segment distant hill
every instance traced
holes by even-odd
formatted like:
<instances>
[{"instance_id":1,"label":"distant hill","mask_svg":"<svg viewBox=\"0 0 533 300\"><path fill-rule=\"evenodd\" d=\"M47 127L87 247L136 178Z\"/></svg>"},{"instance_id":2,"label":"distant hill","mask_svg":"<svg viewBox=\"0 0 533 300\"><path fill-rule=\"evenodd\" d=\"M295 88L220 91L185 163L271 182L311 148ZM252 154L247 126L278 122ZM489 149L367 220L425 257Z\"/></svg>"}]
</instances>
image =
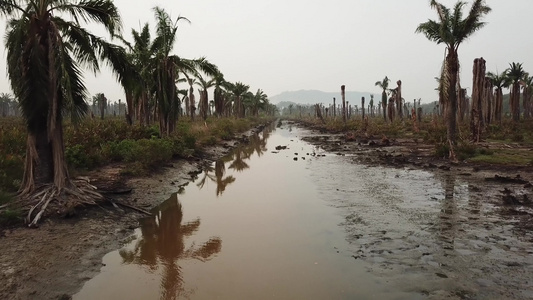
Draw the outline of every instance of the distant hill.
<instances>
[{"instance_id":1,"label":"distant hill","mask_svg":"<svg viewBox=\"0 0 533 300\"><path fill-rule=\"evenodd\" d=\"M295 105L299 104L308 105L319 103L328 104L333 102L333 98L336 98L337 102L342 101L340 91L336 92L325 92L317 90L300 90L298 91L288 91L269 98L271 102L281 108L287 107L290 103ZM346 91L346 101L352 103L359 104L361 100L361 97L365 97L367 104L372 93L352 91ZM376 97L380 98L380 95L374 94L375 102L378 101Z\"/></svg>"}]
</instances>

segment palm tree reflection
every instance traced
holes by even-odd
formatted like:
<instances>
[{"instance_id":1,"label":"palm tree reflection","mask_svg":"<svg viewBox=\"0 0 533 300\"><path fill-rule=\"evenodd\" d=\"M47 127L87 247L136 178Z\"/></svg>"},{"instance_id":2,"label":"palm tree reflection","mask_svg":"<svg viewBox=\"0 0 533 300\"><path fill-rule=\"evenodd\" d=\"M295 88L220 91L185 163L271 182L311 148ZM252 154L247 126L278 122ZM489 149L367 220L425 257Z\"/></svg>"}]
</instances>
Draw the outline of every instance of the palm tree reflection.
<instances>
[{"instance_id":1,"label":"palm tree reflection","mask_svg":"<svg viewBox=\"0 0 533 300\"><path fill-rule=\"evenodd\" d=\"M441 211L439 216L440 222L440 231L439 238L443 243L443 247L447 249L454 249L454 245L458 223L457 225L457 205L456 200L454 196L455 190L455 178L451 175L446 175L443 181L444 189L445 193L445 197L442 203Z\"/></svg>"},{"instance_id":2,"label":"palm tree reflection","mask_svg":"<svg viewBox=\"0 0 533 300\"><path fill-rule=\"evenodd\" d=\"M217 186L216 193L217 196L222 195L226 188L226 186L232 183L236 180L235 177L231 176L224 177L226 169L225 168L225 162L222 160L217 160L215 163L215 167L211 166L204 167L204 177L196 184L201 190L205 185L205 184L209 178L213 182L215 182ZM214 177L212 172L214 171Z\"/></svg>"},{"instance_id":3,"label":"palm tree reflection","mask_svg":"<svg viewBox=\"0 0 533 300\"><path fill-rule=\"evenodd\" d=\"M249 168L249 166L245 161L245 159L249 159L249 157L246 157L246 153L245 153L243 148L237 148L234 153L234 159L229 166L230 169L233 169L239 172L241 172L244 170Z\"/></svg>"},{"instance_id":4,"label":"palm tree reflection","mask_svg":"<svg viewBox=\"0 0 533 300\"><path fill-rule=\"evenodd\" d=\"M183 216L182 207L178 200L176 192L171 197L154 210L154 216L142 219L140 222L142 235L139 239L133 250L120 250L120 254L125 264L136 264L147 267L152 273L160 267L163 269L161 283L161 299L174 299L191 294L183 288L184 281L178 261L186 259L196 259L204 262L210 260L217 253L221 251L222 242L220 238L216 237L211 238L206 242L198 246L194 243L186 248L185 239L192 236L198 231L200 224L200 219L182 224Z\"/></svg>"},{"instance_id":5,"label":"palm tree reflection","mask_svg":"<svg viewBox=\"0 0 533 300\"><path fill-rule=\"evenodd\" d=\"M258 156L262 156L267 150L267 141L270 136L270 132L275 128L272 126L267 128L260 134L255 134L249 137L249 143L246 144L234 149L232 153L216 161L214 167L212 165L204 167L202 179L196 184L201 190L209 180L217 184L216 194L217 196L222 195L228 185L235 182L236 178L231 175L224 177L226 172L226 164L228 164L227 168L232 169L238 172L242 172L250 167L246 161L249 160L256 152Z\"/></svg>"}]
</instances>

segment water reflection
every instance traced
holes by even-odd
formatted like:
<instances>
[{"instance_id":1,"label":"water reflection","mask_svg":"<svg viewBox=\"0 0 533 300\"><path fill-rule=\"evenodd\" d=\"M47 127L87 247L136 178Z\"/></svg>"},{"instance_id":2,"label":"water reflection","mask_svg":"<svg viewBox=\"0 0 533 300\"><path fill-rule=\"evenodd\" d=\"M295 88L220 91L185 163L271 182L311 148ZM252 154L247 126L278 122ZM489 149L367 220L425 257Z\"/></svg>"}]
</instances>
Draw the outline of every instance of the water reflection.
<instances>
[{"instance_id":1,"label":"water reflection","mask_svg":"<svg viewBox=\"0 0 533 300\"><path fill-rule=\"evenodd\" d=\"M186 238L191 236L200 228L200 219L182 224L183 218L183 213L182 208L176 193L154 210L154 217L145 218L140 221L142 237L139 238L133 250L120 250L119 253L123 260L123 264L135 264L147 267L152 272L162 267L161 290L160 299L176 299L183 296L186 296L191 293L187 291L183 288L184 281L178 261L186 259L196 259L204 262L209 260L217 253L221 251L222 242L220 238L216 237L210 239L203 244L198 246L193 243L192 245L187 247L185 242Z\"/></svg>"},{"instance_id":2,"label":"water reflection","mask_svg":"<svg viewBox=\"0 0 533 300\"><path fill-rule=\"evenodd\" d=\"M260 134L254 134L249 137L248 141L235 149L228 155L216 161L214 165L205 166L203 170L203 177L196 185L201 189L205 186L208 181L214 182L217 186L216 191L216 195L219 196L224 192L227 186L233 183L236 179L232 174L225 177L226 173L226 168L231 169L237 172L241 172L250 168L249 164L247 162L255 153L260 158L267 150L267 141L274 127L270 126L264 129Z\"/></svg>"},{"instance_id":3,"label":"water reflection","mask_svg":"<svg viewBox=\"0 0 533 300\"><path fill-rule=\"evenodd\" d=\"M213 169L213 165L205 167L203 171L204 175L201 180L196 185L201 189L203 188L208 179L216 183L217 186L216 191L216 195L219 196L226 190L226 186L234 182L235 178L231 175L224 177L226 171L225 166L225 162L222 160L217 160ZM214 172L214 177L212 173L212 172Z\"/></svg>"},{"instance_id":4,"label":"water reflection","mask_svg":"<svg viewBox=\"0 0 533 300\"><path fill-rule=\"evenodd\" d=\"M457 223L457 205L455 197L455 177L451 175L446 175L443 180L444 189L445 195L444 199L442 203L441 211L439 216L440 222L440 233L439 237L444 244L443 247L446 249L454 249L454 243L458 224Z\"/></svg>"}]
</instances>

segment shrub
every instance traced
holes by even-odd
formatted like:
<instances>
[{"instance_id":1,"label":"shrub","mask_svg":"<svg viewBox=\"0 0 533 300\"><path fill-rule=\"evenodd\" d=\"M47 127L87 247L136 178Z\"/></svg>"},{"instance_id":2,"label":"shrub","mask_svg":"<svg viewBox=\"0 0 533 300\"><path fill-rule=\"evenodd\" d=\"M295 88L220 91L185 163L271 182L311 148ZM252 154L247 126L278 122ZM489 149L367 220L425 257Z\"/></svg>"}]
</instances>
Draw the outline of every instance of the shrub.
<instances>
[{"instance_id":1,"label":"shrub","mask_svg":"<svg viewBox=\"0 0 533 300\"><path fill-rule=\"evenodd\" d=\"M79 144L71 146L65 148L65 156L69 167L77 168L88 169L92 168L98 165L101 159L99 153L92 149L88 151L84 145Z\"/></svg>"},{"instance_id":2,"label":"shrub","mask_svg":"<svg viewBox=\"0 0 533 300\"><path fill-rule=\"evenodd\" d=\"M173 141L169 139L159 139L156 138L152 139L128 140L123 140L119 142L109 142L102 147L102 154L108 159L112 161L120 161L132 163L136 162L141 164L141 166L149 167L153 167L172 158L175 149L175 145Z\"/></svg>"},{"instance_id":3,"label":"shrub","mask_svg":"<svg viewBox=\"0 0 533 300\"><path fill-rule=\"evenodd\" d=\"M20 186L20 180L22 179L24 162L22 155L13 155L9 154L5 156L0 156L0 190L3 190L11 192L17 191Z\"/></svg>"}]
</instances>

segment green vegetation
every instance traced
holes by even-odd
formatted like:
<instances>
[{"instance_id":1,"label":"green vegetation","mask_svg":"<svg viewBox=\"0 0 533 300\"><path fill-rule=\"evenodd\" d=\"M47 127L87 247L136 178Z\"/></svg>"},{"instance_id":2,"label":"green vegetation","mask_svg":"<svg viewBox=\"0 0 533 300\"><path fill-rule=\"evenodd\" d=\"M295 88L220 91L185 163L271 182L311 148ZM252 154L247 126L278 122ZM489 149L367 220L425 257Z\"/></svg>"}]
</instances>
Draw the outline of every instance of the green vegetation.
<instances>
[{"instance_id":1,"label":"green vegetation","mask_svg":"<svg viewBox=\"0 0 533 300\"><path fill-rule=\"evenodd\" d=\"M512 166L533 166L533 155L532 151L526 150L497 149L497 150L489 151L486 155L481 152L467 160L474 163L479 163L499 165Z\"/></svg>"},{"instance_id":2,"label":"green vegetation","mask_svg":"<svg viewBox=\"0 0 533 300\"><path fill-rule=\"evenodd\" d=\"M72 171L77 172L94 169L110 163L124 163L126 174L142 175L174 158L186 158L191 156L203 146L212 145L223 140L232 139L236 134L271 119L264 118L224 119L208 118L205 122L192 122L188 120L180 120L177 124L175 133L165 138L159 137L158 127L129 126L121 119L92 120L88 119L76 126L70 123L65 125L65 154L67 162ZM20 183L22 178L25 152L26 133L21 122L13 123L14 118L4 119L0 118L0 191L15 192L20 188Z\"/></svg>"}]
</instances>

